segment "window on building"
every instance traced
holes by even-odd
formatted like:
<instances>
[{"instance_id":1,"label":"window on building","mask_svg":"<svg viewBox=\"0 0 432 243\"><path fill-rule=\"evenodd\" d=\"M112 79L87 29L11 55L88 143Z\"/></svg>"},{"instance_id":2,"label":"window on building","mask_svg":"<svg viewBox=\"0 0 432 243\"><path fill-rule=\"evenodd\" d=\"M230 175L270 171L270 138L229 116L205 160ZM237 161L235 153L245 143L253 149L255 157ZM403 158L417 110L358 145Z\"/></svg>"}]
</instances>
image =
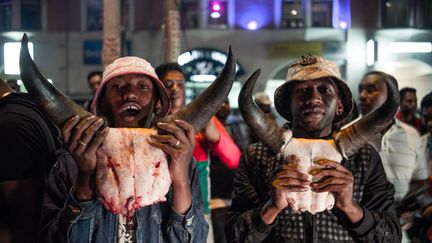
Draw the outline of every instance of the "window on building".
<instances>
[{"instance_id":1,"label":"window on building","mask_svg":"<svg viewBox=\"0 0 432 243\"><path fill-rule=\"evenodd\" d=\"M86 17L87 22L86 27L88 31L103 31L103 0L87 0ZM131 0L120 0L120 10L121 18L120 16L121 25L125 30L129 30L131 27L131 21L130 10Z\"/></svg>"},{"instance_id":2,"label":"window on building","mask_svg":"<svg viewBox=\"0 0 432 243\"><path fill-rule=\"evenodd\" d=\"M410 23L410 0L382 0L381 3L381 8L382 12L381 15L381 19L383 27L394 28L409 27Z\"/></svg>"},{"instance_id":3,"label":"window on building","mask_svg":"<svg viewBox=\"0 0 432 243\"><path fill-rule=\"evenodd\" d=\"M99 31L103 30L103 0L87 0L86 17L87 15L86 21L87 19L86 27L88 31Z\"/></svg>"},{"instance_id":4,"label":"window on building","mask_svg":"<svg viewBox=\"0 0 432 243\"><path fill-rule=\"evenodd\" d=\"M428 0L381 0L381 19L382 27L387 28L406 28L408 27L413 28L432 28L432 15L430 14L432 10L432 1Z\"/></svg>"},{"instance_id":5,"label":"window on building","mask_svg":"<svg viewBox=\"0 0 432 243\"><path fill-rule=\"evenodd\" d=\"M302 7L301 0L282 0L282 6L281 27L284 28L304 28L305 26L304 16L304 12Z\"/></svg>"},{"instance_id":6,"label":"window on building","mask_svg":"<svg viewBox=\"0 0 432 243\"><path fill-rule=\"evenodd\" d=\"M121 0L121 24L124 29L125 30L129 30L131 29L130 18L131 18L130 14L130 10L131 0Z\"/></svg>"},{"instance_id":7,"label":"window on building","mask_svg":"<svg viewBox=\"0 0 432 243\"><path fill-rule=\"evenodd\" d=\"M414 26L412 27L419 28L432 29L432 1L428 0L417 0L413 2L415 3L413 12L414 16L413 21L414 19Z\"/></svg>"},{"instance_id":8,"label":"window on building","mask_svg":"<svg viewBox=\"0 0 432 243\"><path fill-rule=\"evenodd\" d=\"M42 25L41 21L42 11L41 0L21 0L21 29L26 30L41 30L41 25Z\"/></svg>"},{"instance_id":9,"label":"window on building","mask_svg":"<svg viewBox=\"0 0 432 243\"><path fill-rule=\"evenodd\" d=\"M208 10L208 26L210 27L223 28L227 28L228 12L227 6L227 2L226 1L218 0L211 0L213 1L209 1Z\"/></svg>"},{"instance_id":10,"label":"window on building","mask_svg":"<svg viewBox=\"0 0 432 243\"><path fill-rule=\"evenodd\" d=\"M11 30L12 24L11 26L12 14L12 0L0 0L0 30L5 31Z\"/></svg>"},{"instance_id":11,"label":"window on building","mask_svg":"<svg viewBox=\"0 0 432 243\"><path fill-rule=\"evenodd\" d=\"M195 29L199 27L199 18L200 14L199 7L199 1L195 0L182 0L180 5L181 23L181 28L184 29Z\"/></svg>"},{"instance_id":12,"label":"window on building","mask_svg":"<svg viewBox=\"0 0 432 243\"><path fill-rule=\"evenodd\" d=\"M313 27L332 27L332 0L313 0L312 3L312 23L311 23Z\"/></svg>"}]
</instances>

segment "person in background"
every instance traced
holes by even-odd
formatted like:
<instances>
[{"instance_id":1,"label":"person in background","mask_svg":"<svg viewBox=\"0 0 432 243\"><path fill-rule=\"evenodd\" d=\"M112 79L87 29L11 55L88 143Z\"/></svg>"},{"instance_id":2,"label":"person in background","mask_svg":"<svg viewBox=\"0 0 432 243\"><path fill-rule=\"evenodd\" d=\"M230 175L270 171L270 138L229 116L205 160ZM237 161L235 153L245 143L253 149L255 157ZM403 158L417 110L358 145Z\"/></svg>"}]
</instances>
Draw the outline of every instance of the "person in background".
<instances>
[{"instance_id":1,"label":"person in background","mask_svg":"<svg viewBox=\"0 0 432 243\"><path fill-rule=\"evenodd\" d=\"M88 112L89 110L90 112L92 101L93 103L94 96L96 91L101 83L102 79L102 72L100 71L91 71L87 76L87 83L91 91L91 98L85 102L84 106Z\"/></svg>"},{"instance_id":2,"label":"person in background","mask_svg":"<svg viewBox=\"0 0 432 243\"><path fill-rule=\"evenodd\" d=\"M216 155L211 154L210 175L211 189L211 212L212 224L214 232L214 240L218 243L223 243L227 242L225 235L225 225L228 210L231 204L231 195L233 187L233 179L235 171L234 169L227 168ZM221 109L216 113L216 117L220 120L231 137L242 152L246 149L250 142L249 130L241 116L233 114L228 98L226 99Z\"/></svg>"},{"instance_id":3,"label":"person in background","mask_svg":"<svg viewBox=\"0 0 432 243\"><path fill-rule=\"evenodd\" d=\"M276 120L276 117L272 111L271 108L272 103L269 97L266 93L262 92L258 92L255 94L255 98L254 100L258 107L271 118L271 119Z\"/></svg>"},{"instance_id":4,"label":"person in background","mask_svg":"<svg viewBox=\"0 0 432 243\"><path fill-rule=\"evenodd\" d=\"M1 156L0 163L0 242L4 243L15 242L25 243L36 242L39 228L39 222L45 183L49 172L56 159L56 152L61 146L58 129L42 112L33 100L28 94L15 92L0 78L0 152Z\"/></svg>"},{"instance_id":5,"label":"person in background","mask_svg":"<svg viewBox=\"0 0 432 243\"><path fill-rule=\"evenodd\" d=\"M409 204L404 204L401 206L411 206L416 204L422 207L411 213L415 213L413 226L407 231L413 242L422 242L420 243L432 242L432 205L427 204L430 200L432 181L432 91L423 97L421 101L421 114L422 126L425 132L421 138L423 147L425 148L425 157L427 162L429 179L429 184L425 185L426 193L421 190L414 194L409 195L406 197ZM408 199L410 199L414 197L415 203ZM421 201L421 205L417 204Z\"/></svg>"},{"instance_id":6,"label":"person in background","mask_svg":"<svg viewBox=\"0 0 432 243\"><path fill-rule=\"evenodd\" d=\"M417 117L416 112L417 114L417 104L416 89L410 87L406 87L404 88L403 88L399 91L400 95L400 109L396 114L396 118L405 123L412 126L420 133L422 128L421 125L421 120Z\"/></svg>"},{"instance_id":7,"label":"person in background","mask_svg":"<svg viewBox=\"0 0 432 243\"><path fill-rule=\"evenodd\" d=\"M401 235L399 223L396 217L393 186L387 180L379 155L373 147L366 144L340 163L328 160L320 162L321 166L326 166L329 170L322 170L314 175L314 182L308 180L309 176L300 170L293 155L292 161L282 159L280 155L262 143L251 144L243 155L234 179L234 189L226 227L227 236L230 242L278 242L282 243L311 242L399 242ZM340 73L335 63L321 57L305 56L290 66L286 80L275 92L275 106L280 115L291 122L290 127L293 137L309 139L330 139L339 129L338 123L343 121L350 115L353 106L352 95L347 85L342 81ZM314 214L294 211L284 193L304 192L309 190L320 192L331 192L336 198L332 209ZM251 125L257 124L250 120ZM269 118L266 122L273 122Z\"/></svg>"},{"instance_id":8,"label":"person in background","mask_svg":"<svg viewBox=\"0 0 432 243\"><path fill-rule=\"evenodd\" d=\"M422 123L425 128L426 133L422 136L422 143L425 148L425 155L428 165L428 175L432 177L432 92L430 92L422 98L421 103L421 107Z\"/></svg>"},{"instance_id":9,"label":"person in background","mask_svg":"<svg viewBox=\"0 0 432 243\"><path fill-rule=\"evenodd\" d=\"M390 129L382 136L381 140L375 139L370 142L379 152L386 174L387 178L394 186L396 192L395 196L396 204L406 195L417 190L425 183L428 176L426 163L423 150L424 151L419 134L414 127L408 125L394 118L394 123ZM377 71L373 71L365 74L360 82L359 89L359 106L361 115L364 116L378 107L383 103L387 96L387 90L385 80L386 78L397 85L397 81L392 75ZM407 214L401 216L402 225L404 230L409 228L413 219L413 215ZM404 234L403 242L408 242L406 234ZM411 97L408 93L403 93L407 97Z\"/></svg>"},{"instance_id":10,"label":"person in background","mask_svg":"<svg viewBox=\"0 0 432 243\"><path fill-rule=\"evenodd\" d=\"M230 135L241 151L244 151L250 143L250 134L249 129L241 116L233 113L228 99L226 99L222 107L216 114L216 116L223 125Z\"/></svg>"},{"instance_id":11,"label":"person in background","mask_svg":"<svg viewBox=\"0 0 432 243\"><path fill-rule=\"evenodd\" d=\"M219 161L223 163L228 169L235 169L238 165L240 157L240 150L231 138L221 122L214 116L200 132L195 137L195 148L193 154L194 157L197 161L200 178L205 213L207 221L210 226L212 226L211 219L210 197L211 193L210 182L210 156L209 158L210 153L219 158ZM166 63L156 67L156 73L167 89L171 102L171 108L170 113L173 114L177 112L185 106L186 94L186 86L184 74L180 66L176 63ZM214 242L214 238L212 228L210 227L209 234L207 242Z\"/></svg>"},{"instance_id":12,"label":"person in background","mask_svg":"<svg viewBox=\"0 0 432 243\"><path fill-rule=\"evenodd\" d=\"M7 85L16 92L20 92L20 85L19 85L17 80L13 79L9 79L11 80L7 80Z\"/></svg>"},{"instance_id":13,"label":"person in background","mask_svg":"<svg viewBox=\"0 0 432 243\"><path fill-rule=\"evenodd\" d=\"M256 105L264 112L266 116L272 120L272 121L277 122L276 117L271 108L272 103L269 97L266 93L262 92L258 92L254 94L256 95L255 96L254 100ZM251 139L250 143L254 143L259 142L259 141L255 133L251 129L250 134Z\"/></svg>"}]
</instances>

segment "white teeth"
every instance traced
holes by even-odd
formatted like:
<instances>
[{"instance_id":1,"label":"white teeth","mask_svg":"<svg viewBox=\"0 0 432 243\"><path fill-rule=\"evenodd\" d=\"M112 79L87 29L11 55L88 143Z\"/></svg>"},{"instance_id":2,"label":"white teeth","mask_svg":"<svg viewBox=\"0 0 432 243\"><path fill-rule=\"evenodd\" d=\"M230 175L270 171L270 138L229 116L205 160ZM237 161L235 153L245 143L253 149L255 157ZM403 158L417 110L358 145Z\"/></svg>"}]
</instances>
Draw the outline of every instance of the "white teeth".
<instances>
[{"instance_id":1,"label":"white teeth","mask_svg":"<svg viewBox=\"0 0 432 243\"><path fill-rule=\"evenodd\" d=\"M139 111L139 108L137 106L129 105L124 107L123 107L122 111Z\"/></svg>"}]
</instances>

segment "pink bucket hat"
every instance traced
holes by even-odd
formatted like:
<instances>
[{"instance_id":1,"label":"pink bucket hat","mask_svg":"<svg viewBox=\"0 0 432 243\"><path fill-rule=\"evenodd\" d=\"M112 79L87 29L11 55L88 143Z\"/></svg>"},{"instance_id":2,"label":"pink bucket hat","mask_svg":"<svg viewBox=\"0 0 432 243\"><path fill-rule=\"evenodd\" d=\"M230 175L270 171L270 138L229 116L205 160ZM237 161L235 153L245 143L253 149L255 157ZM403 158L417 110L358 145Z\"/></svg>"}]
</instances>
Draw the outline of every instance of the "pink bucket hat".
<instances>
[{"instance_id":1,"label":"pink bucket hat","mask_svg":"<svg viewBox=\"0 0 432 243\"><path fill-rule=\"evenodd\" d=\"M92 111L94 114L98 114L99 102L100 96L103 89L107 82L114 78L122 75L131 74L142 74L147 76L151 78L154 82L157 88L157 93L161 102L161 110L157 112L159 117L163 117L166 116L170 108L170 100L164 85L159 79L156 74L154 69L149 62L144 59L138 57L132 56L128 56L126 57L122 57L117 59L112 63L106 67L105 71L103 72L102 81L95 94L95 97L91 106Z\"/></svg>"},{"instance_id":2,"label":"pink bucket hat","mask_svg":"<svg viewBox=\"0 0 432 243\"><path fill-rule=\"evenodd\" d=\"M289 67L286 79L286 82L277 88L274 94L274 99L275 107L279 114L287 120L291 121L290 90L293 84L297 82L317 79L326 77L332 79L338 87L339 93L344 109L343 113L336 117L334 121L338 122L342 121L352 112L354 105L352 94L346 83L342 80L341 75L337 66L334 62L327 60L321 57L308 55L309 56L304 56Z\"/></svg>"}]
</instances>

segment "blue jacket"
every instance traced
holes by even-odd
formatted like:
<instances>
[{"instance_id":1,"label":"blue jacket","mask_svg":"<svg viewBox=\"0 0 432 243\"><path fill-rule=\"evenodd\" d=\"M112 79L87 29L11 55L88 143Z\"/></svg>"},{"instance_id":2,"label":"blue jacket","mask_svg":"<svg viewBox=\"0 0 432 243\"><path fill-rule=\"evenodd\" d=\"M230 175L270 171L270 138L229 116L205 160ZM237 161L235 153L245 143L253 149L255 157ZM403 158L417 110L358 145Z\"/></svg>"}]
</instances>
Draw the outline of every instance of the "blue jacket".
<instances>
[{"instance_id":1,"label":"blue jacket","mask_svg":"<svg viewBox=\"0 0 432 243\"><path fill-rule=\"evenodd\" d=\"M39 237L39 242L98 242L107 243L116 242L118 227L118 216L111 213L103 206L100 199L84 202L77 202L70 191L78 171L71 155L66 153L60 156L50 173L44 198L42 213L42 227ZM167 195L167 201L142 208L136 212L137 224L136 237L138 242L154 243L159 242L206 242L208 230L208 226L204 218L200 185L195 161L192 161L189 171L190 183L192 194L192 206L186 215L182 215L175 212L171 205L172 199L171 190Z\"/></svg>"}]
</instances>

